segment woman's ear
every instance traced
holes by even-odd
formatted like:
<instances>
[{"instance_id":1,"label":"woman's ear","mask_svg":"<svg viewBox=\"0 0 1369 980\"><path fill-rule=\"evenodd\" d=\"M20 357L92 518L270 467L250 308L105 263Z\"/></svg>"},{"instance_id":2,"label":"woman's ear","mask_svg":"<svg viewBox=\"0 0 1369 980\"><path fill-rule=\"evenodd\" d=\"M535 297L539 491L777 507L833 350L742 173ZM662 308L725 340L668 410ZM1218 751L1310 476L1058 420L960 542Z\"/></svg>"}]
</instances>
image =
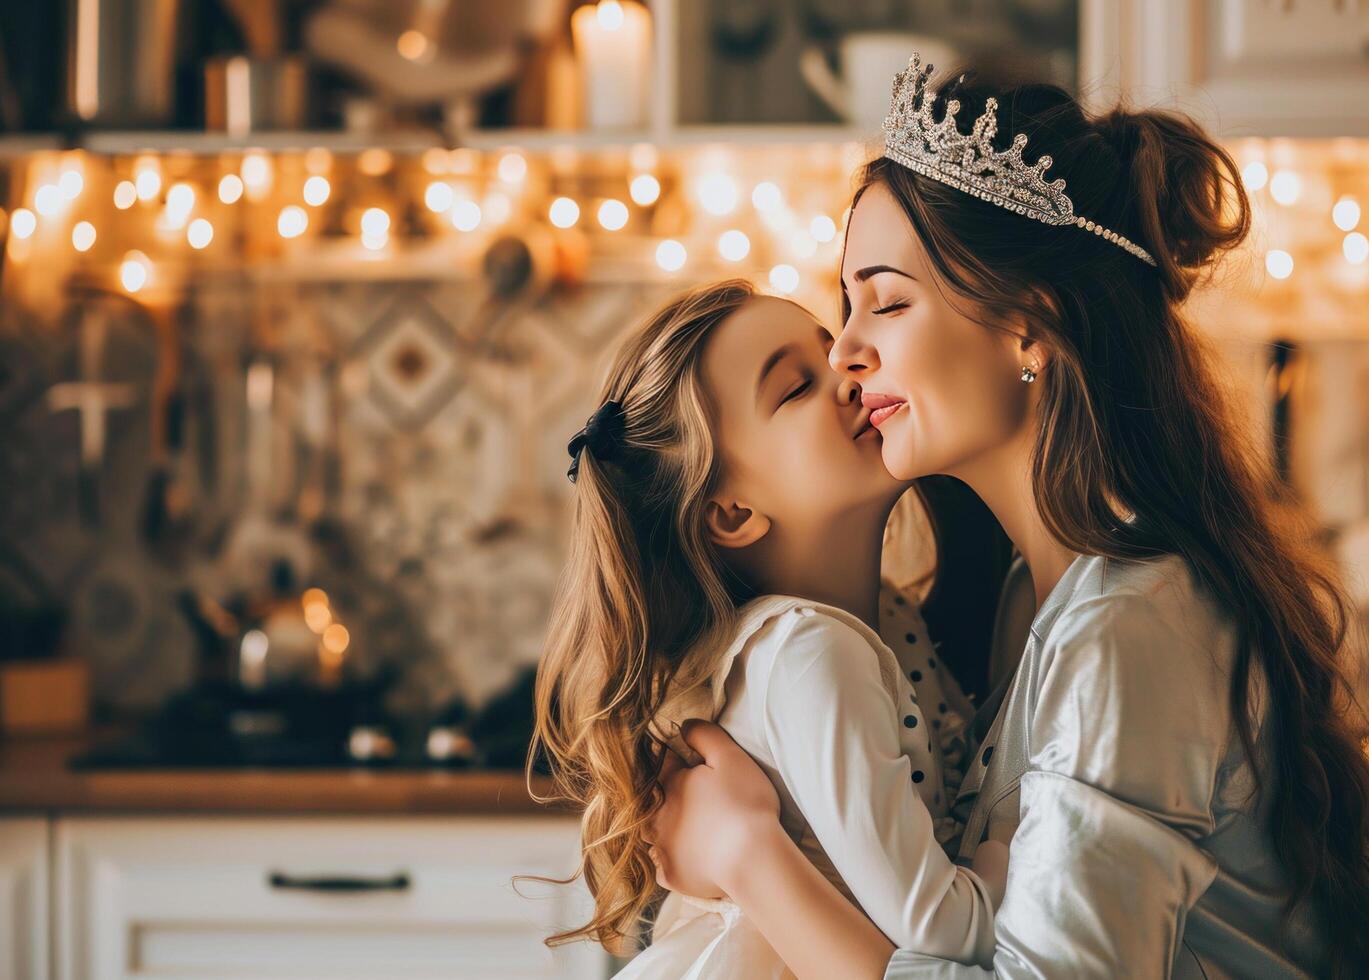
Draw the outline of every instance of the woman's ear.
<instances>
[{"instance_id":1,"label":"woman's ear","mask_svg":"<svg viewBox=\"0 0 1369 980\"><path fill-rule=\"evenodd\" d=\"M710 540L718 546L731 549L743 548L755 543L767 534L771 525L769 518L737 501L731 501L721 498L714 498L706 504L704 518Z\"/></svg>"}]
</instances>

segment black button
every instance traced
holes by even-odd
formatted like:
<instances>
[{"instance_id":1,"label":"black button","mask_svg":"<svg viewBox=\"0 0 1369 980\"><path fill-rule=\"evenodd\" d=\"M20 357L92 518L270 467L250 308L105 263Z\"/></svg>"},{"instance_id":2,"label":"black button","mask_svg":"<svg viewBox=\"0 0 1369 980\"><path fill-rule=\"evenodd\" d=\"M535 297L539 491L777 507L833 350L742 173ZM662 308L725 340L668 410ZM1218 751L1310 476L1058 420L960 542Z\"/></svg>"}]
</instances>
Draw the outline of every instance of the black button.
<instances>
[{"instance_id":1,"label":"black button","mask_svg":"<svg viewBox=\"0 0 1369 980\"><path fill-rule=\"evenodd\" d=\"M925 777L923 771L917 770L912 773L912 781L915 783L921 783Z\"/></svg>"},{"instance_id":2,"label":"black button","mask_svg":"<svg viewBox=\"0 0 1369 980\"><path fill-rule=\"evenodd\" d=\"M916 727L918 722L916 716L909 714L903 720L905 727L911 729Z\"/></svg>"}]
</instances>

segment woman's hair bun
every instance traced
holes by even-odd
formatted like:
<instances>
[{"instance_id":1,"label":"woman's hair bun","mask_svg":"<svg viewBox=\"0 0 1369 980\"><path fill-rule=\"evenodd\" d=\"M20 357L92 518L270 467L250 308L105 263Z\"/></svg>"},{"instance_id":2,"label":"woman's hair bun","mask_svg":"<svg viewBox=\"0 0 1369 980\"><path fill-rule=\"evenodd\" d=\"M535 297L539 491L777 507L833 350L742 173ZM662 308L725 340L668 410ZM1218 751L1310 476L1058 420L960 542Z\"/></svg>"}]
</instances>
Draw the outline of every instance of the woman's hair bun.
<instances>
[{"instance_id":1,"label":"woman's hair bun","mask_svg":"<svg viewBox=\"0 0 1369 980\"><path fill-rule=\"evenodd\" d=\"M1131 205L1142 241L1155 257L1168 294L1176 301L1182 300L1211 268L1217 256L1241 244L1250 229L1250 208L1238 168L1232 156L1190 118L1182 114L1157 110L1130 111L1121 107L1095 120L1095 127L1117 153L1128 179Z\"/></svg>"}]
</instances>

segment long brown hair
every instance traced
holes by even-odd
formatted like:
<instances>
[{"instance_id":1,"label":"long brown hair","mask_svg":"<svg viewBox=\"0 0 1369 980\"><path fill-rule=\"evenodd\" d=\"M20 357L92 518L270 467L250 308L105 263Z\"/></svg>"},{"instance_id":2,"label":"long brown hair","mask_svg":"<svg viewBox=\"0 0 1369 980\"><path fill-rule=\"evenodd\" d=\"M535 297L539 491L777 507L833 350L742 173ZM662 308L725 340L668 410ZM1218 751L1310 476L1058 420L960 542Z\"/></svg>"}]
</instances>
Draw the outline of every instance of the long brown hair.
<instances>
[{"instance_id":1,"label":"long brown hair","mask_svg":"<svg viewBox=\"0 0 1369 980\"><path fill-rule=\"evenodd\" d=\"M1241 244L1250 227L1250 207L1233 158L1185 115L1118 109L1092 118L1062 89L1045 85L998 86L968 71L941 89L935 113L940 118L947 98L960 100L960 120L977 118L991 94L999 100L999 149L1024 132L1031 152L1053 156L1049 178L1064 177L1076 210L1141 244L1158 260L1154 269L1113 244L1073 227L1052 227L975 198L882 158L867 164L856 196L877 182L894 194L942 280L984 326L1025 321L1052 356L1041 379L1040 422L1031 463L1034 499L1052 534L1075 552L1136 560L1177 553L1236 625L1239 637L1229 698L1236 729L1267 801L1272 839L1288 879L1288 911L1303 900L1317 903L1326 921L1337 975L1363 975L1369 961L1369 769L1351 718L1355 694L1346 662L1347 605L1327 559L1312 548L1308 519L1277 488L1267 464L1235 419L1205 349L1180 313L1180 304L1213 267L1216 256ZM1268 710L1259 753L1255 738L1263 720L1250 686L1262 674Z\"/></svg>"},{"instance_id":2,"label":"long brown hair","mask_svg":"<svg viewBox=\"0 0 1369 980\"><path fill-rule=\"evenodd\" d=\"M548 938L548 945L589 937L618 952L629 944L658 887L642 829L662 799L658 781L664 746L653 724L667 694L702 680L706 666L686 654L726 628L746 590L727 573L705 533L703 510L720 474L712 433L712 410L702 381L702 354L712 330L755 295L749 282L730 280L696 289L668 303L627 338L611 369L601 400L622 405L625 428L610 461L586 450L580 455L569 556L561 578L536 682L534 735L529 765L544 751L559 799L582 811L582 865L572 880L582 873L596 903L590 923Z\"/></svg>"}]
</instances>

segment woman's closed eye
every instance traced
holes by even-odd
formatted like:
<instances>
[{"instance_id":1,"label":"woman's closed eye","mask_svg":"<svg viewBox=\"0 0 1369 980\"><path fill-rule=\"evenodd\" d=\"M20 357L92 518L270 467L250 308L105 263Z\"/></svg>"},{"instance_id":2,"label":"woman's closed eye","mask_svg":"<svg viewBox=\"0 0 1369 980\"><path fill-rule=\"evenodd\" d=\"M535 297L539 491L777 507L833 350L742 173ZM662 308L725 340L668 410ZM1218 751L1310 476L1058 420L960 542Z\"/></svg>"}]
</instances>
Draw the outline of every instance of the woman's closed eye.
<instances>
[{"instance_id":1,"label":"woman's closed eye","mask_svg":"<svg viewBox=\"0 0 1369 980\"><path fill-rule=\"evenodd\" d=\"M906 301L899 300L875 309L870 312L874 315L882 315L894 312L905 308L910 304Z\"/></svg>"}]
</instances>

